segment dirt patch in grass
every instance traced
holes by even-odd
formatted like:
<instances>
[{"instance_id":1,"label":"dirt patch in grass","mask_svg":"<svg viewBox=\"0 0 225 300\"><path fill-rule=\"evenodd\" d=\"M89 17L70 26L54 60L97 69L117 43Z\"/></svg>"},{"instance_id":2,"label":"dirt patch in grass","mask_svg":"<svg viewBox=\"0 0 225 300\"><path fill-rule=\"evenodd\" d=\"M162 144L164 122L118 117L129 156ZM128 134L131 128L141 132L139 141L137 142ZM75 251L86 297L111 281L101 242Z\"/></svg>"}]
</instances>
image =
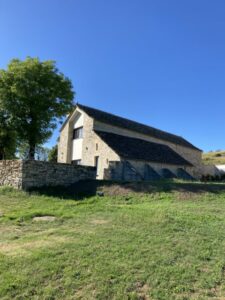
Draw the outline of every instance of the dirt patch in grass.
<instances>
[{"instance_id":1,"label":"dirt patch in grass","mask_svg":"<svg viewBox=\"0 0 225 300\"><path fill-rule=\"evenodd\" d=\"M0 241L3 240L11 238L13 236L21 235L22 231L22 229L21 228L14 225L0 225Z\"/></svg>"},{"instance_id":2,"label":"dirt patch in grass","mask_svg":"<svg viewBox=\"0 0 225 300\"><path fill-rule=\"evenodd\" d=\"M88 291L91 298L89 299L96 299L96 291L94 286L90 284L86 286L77 290L75 293L75 299L88 299L86 298L87 294L87 290Z\"/></svg>"},{"instance_id":3,"label":"dirt patch in grass","mask_svg":"<svg viewBox=\"0 0 225 300\"><path fill-rule=\"evenodd\" d=\"M202 195L198 194L197 194L193 192L188 192L182 191L184 192L176 192L174 193L176 198L176 199L181 200L187 201L190 200L196 200L200 199L200 196Z\"/></svg>"},{"instance_id":4,"label":"dirt patch in grass","mask_svg":"<svg viewBox=\"0 0 225 300\"><path fill-rule=\"evenodd\" d=\"M66 238L57 236L58 237L53 237L46 239L34 240L26 242L18 241L19 242L14 242L0 243L0 253L7 255L13 256L22 255L28 255L33 250L49 247L54 246L58 244L66 242L67 240Z\"/></svg>"},{"instance_id":5,"label":"dirt patch in grass","mask_svg":"<svg viewBox=\"0 0 225 300\"><path fill-rule=\"evenodd\" d=\"M115 184L111 186L106 186L102 187L101 191L103 191L105 195L110 196L118 196L118 195L122 196L129 195L135 193L151 193L156 191L156 188L150 184L147 185L146 183L138 182L139 183L131 182L132 183L122 184L124 185Z\"/></svg>"},{"instance_id":6,"label":"dirt patch in grass","mask_svg":"<svg viewBox=\"0 0 225 300\"><path fill-rule=\"evenodd\" d=\"M139 299L144 300L150 300L149 293L149 286L146 284L142 285L141 283L137 283L136 287L137 289L137 294L139 298Z\"/></svg>"},{"instance_id":7,"label":"dirt patch in grass","mask_svg":"<svg viewBox=\"0 0 225 300\"><path fill-rule=\"evenodd\" d=\"M51 222L55 221L56 219L56 217L52 216L41 216L39 217L35 217L34 216L33 221L38 222L44 221Z\"/></svg>"},{"instance_id":8,"label":"dirt patch in grass","mask_svg":"<svg viewBox=\"0 0 225 300\"><path fill-rule=\"evenodd\" d=\"M95 225L103 225L109 223L109 221L108 220L100 219L94 219L96 220L92 220L91 223Z\"/></svg>"},{"instance_id":9,"label":"dirt patch in grass","mask_svg":"<svg viewBox=\"0 0 225 300\"><path fill-rule=\"evenodd\" d=\"M149 285L143 282L140 282L138 281L129 288L128 287L127 291L131 297L132 298L128 298L130 299L149 300L151 299L149 295L150 288Z\"/></svg>"},{"instance_id":10,"label":"dirt patch in grass","mask_svg":"<svg viewBox=\"0 0 225 300\"><path fill-rule=\"evenodd\" d=\"M104 185L98 188L98 191L103 191L104 195L111 196L125 196L133 194L139 194L137 195L146 194L152 194L164 192L176 192L180 194L180 199L182 200L186 199L191 198L191 199L196 198L206 193L219 193L225 190L225 185L217 183L209 184L202 183L198 182L192 183L187 182L165 181L158 181L154 182L134 182L120 183L122 184L117 183L109 185Z\"/></svg>"}]
</instances>

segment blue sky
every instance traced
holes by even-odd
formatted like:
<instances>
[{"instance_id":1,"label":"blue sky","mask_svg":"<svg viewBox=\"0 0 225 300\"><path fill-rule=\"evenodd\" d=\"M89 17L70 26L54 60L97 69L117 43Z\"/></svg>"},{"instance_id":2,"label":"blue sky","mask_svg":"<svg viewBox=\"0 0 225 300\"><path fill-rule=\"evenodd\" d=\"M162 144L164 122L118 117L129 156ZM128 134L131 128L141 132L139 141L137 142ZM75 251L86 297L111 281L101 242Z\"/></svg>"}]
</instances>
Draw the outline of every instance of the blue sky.
<instances>
[{"instance_id":1,"label":"blue sky","mask_svg":"<svg viewBox=\"0 0 225 300\"><path fill-rule=\"evenodd\" d=\"M5 68L10 60L15 57L23 59L27 56L37 56L42 60L51 59L56 60L58 68L72 80L76 94L76 101L144 123L183 136L205 151L225 148L225 16L225 0L191 0L88 0L0 0L0 68ZM54 145L59 131L55 131L47 146Z\"/></svg>"}]
</instances>

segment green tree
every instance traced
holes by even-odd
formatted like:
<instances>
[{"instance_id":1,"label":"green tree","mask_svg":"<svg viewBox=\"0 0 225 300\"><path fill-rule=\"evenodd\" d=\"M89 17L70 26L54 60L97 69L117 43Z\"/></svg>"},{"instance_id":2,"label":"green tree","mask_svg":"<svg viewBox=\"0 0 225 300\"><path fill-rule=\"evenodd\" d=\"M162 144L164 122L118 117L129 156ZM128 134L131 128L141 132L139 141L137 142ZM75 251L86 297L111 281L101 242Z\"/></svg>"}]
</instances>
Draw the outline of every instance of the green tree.
<instances>
[{"instance_id":1,"label":"green tree","mask_svg":"<svg viewBox=\"0 0 225 300\"><path fill-rule=\"evenodd\" d=\"M35 154L36 146L42 144L47 141L56 127L59 120L68 113L70 112L73 106L73 100L74 94L71 81L60 72L56 67L54 61L45 61L41 62L38 58L32 58L28 57L23 61L14 58L9 64L6 70L0 70L0 106L10 115L18 137L19 141L29 144L29 159L35 159Z\"/></svg>"},{"instance_id":2,"label":"green tree","mask_svg":"<svg viewBox=\"0 0 225 300\"><path fill-rule=\"evenodd\" d=\"M36 145L35 156L35 160L44 161L48 161L48 158L50 149L45 147L41 145ZM25 159L25 160L29 158L29 145L26 143L19 143L17 149L17 155L19 159Z\"/></svg>"},{"instance_id":3,"label":"green tree","mask_svg":"<svg viewBox=\"0 0 225 300\"><path fill-rule=\"evenodd\" d=\"M50 150L48 154L48 161L53 162L57 162L58 152L58 146L56 145L54 146L53 146Z\"/></svg>"},{"instance_id":4,"label":"green tree","mask_svg":"<svg viewBox=\"0 0 225 300\"><path fill-rule=\"evenodd\" d=\"M0 110L0 160L5 159L11 159L15 157L16 147L16 136L11 124L9 116L8 117L4 110Z\"/></svg>"}]
</instances>

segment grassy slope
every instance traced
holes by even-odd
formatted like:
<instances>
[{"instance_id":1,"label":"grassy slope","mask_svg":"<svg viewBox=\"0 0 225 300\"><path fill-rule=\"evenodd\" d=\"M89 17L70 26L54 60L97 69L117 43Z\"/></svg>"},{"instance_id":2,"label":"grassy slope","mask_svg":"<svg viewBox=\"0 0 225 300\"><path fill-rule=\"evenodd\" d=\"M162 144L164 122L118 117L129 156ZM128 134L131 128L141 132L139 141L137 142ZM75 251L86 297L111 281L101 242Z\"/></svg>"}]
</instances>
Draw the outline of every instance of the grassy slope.
<instances>
[{"instance_id":1,"label":"grassy slope","mask_svg":"<svg viewBox=\"0 0 225 300\"><path fill-rule=\"evenodd\" d=\"M203 153L203 163L208 164L215 164L213 165L225 164L225 151L214 151L216 152L211 152Z\"/></svg>"},{"instance_id":2,"label":"grassy slope","mask_svg":"<svg viewBox=\"0 0 225 300\"><path fill-rule=\"evenodd\" d=\"M225 186L220 185L224 190L212 193L201 193L164 191L147 194L109 197L91 197L82 201L64 200L54 197L30 195L5 188L0 188L0 211L3 215L0 219L0 299L138 299L224 299L225 291ZM33 222L32 217L42 215L52 215L57 216L55 222Z\"/></svg>"}]
</instances>

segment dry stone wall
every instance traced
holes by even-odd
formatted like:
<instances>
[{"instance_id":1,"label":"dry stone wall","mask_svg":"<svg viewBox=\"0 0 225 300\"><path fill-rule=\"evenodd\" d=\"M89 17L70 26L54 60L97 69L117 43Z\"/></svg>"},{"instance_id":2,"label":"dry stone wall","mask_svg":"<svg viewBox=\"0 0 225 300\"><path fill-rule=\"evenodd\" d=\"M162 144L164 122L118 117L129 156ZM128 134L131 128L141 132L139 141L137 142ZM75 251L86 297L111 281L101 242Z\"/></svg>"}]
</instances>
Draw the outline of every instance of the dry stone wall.
<instances>
[{"instance_id":1,"label":"dry stone wall","mask_svg":"<svg viewBox=\"0 0 225 300\"><path fill-rule=\"evenodd\" d=\"M20 160L3 160L1 161L0 162L0 185L12 186L16 188L22 188L22 170L23 162Z\"/></svg>"},{"instance_id":2,"label":"dry stone wall","mask_svg":"<svg viewBox=\"0 0 225 300\"><path fill-rule=\"evenodd\" d=\"M16 188L21 188L26 190L32 188L36 187L49 186L68 186L80 180L95 179L96 175L96 169L93 167L83 166L79 166L68 164L44 162L40 161L20 160L9 160L7 161L0 161L0 185L5 185L12 186Z\"/></svg>"}]
</instances>

